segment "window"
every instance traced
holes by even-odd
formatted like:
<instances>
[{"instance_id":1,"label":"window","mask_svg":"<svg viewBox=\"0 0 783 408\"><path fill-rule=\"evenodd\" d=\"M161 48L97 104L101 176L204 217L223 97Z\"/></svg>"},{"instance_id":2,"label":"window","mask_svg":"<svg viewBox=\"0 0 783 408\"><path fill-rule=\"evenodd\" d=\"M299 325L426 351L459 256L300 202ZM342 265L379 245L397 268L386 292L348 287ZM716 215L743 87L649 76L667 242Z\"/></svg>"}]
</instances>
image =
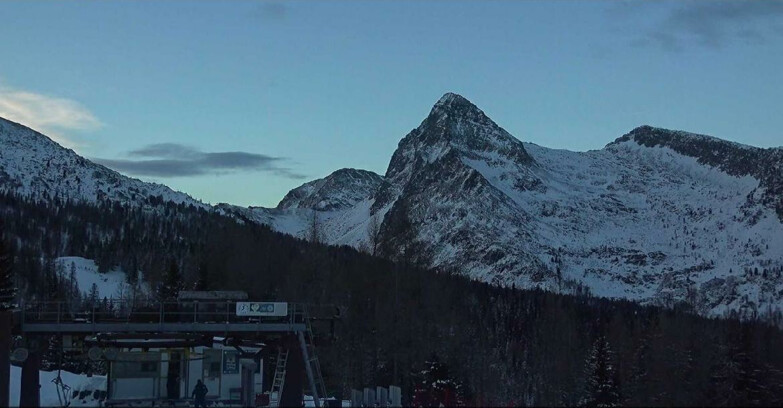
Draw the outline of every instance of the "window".
<instances>
[{"instance_id":1,"label":"window","mask_svg":"<svg viewBox=\"0 0 783 408\"><path fill-rule=\"evenodd\" d=\"M222 350L217 350L209 349L204 351L204 361L203 365L204 369L204 378L216 378L220 377L221 370L222 356Z\"/></svg>"},{"instance_id":2,"label":"window","mask_svg":"<svg viewBox=\"0 0 783 408\"><path fill-rule=\"evenodd\" d=\"M112 373L115 378L153 378L159 375L160 361L161 358L160 353L154 352L143 353L131 352L125 352L119 354L117 359L111 362L112 368Z\"/></svg>"}]
</instances>

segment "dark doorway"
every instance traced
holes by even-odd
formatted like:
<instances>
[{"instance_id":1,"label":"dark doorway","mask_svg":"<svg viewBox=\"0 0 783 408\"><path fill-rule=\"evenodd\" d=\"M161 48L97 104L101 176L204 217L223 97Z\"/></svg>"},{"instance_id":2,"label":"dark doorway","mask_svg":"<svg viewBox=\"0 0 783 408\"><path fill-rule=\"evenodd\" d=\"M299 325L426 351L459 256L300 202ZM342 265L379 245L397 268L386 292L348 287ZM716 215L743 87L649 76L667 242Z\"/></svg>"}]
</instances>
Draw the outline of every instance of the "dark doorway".
<instances>
[{"instance_id":1,"label":"dark doorway","mask_svg":"<svg viewBox=\"0 0 783 408\"><path fill-rule=\"evenodd\" d=\"M180 374L182 370L182 362L181 353L177 352L171 352L168 368L167 387L167 399L181 399L181 378Z\"/></svg>"}]
</instances>

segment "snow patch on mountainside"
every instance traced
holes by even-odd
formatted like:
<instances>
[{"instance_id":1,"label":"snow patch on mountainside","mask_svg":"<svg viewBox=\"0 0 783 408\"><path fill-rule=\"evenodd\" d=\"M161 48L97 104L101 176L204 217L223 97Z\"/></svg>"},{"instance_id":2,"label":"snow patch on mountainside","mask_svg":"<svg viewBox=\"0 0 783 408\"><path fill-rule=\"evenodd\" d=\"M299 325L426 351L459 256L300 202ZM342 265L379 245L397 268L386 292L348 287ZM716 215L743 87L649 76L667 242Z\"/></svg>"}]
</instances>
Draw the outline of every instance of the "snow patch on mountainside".
<instances>
[{"instance_id":1,"label":"snow patch on mountainside","mask_svg":"<svg viewBox=\"0 0 783 408\"><path fill-rule=\"evenodd\" d=\"M88 295L94 283L96 285L100 299L107 298L118 298L127 297L132 291L132 287L128 282L126 272L116 269L103 273L98 272L98 267L93 260L79 257L60 257L55 260L55 264L67 279L70 275L71 270L73 270L77 284L81 293ZM141 291L147 294L151 293L149 286L143 279L143 274L138 271L137 276Z\"/></svg>"}]
</instances>

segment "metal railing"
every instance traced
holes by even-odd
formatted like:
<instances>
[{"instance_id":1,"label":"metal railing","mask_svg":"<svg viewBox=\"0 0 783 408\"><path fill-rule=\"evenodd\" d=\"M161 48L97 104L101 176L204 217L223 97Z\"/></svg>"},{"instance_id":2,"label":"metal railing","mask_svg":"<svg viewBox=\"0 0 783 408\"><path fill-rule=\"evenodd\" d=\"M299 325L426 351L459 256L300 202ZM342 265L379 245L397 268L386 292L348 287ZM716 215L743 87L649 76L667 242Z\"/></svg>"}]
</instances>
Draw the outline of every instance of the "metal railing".
<instances>
[{"instance_id":1,"label":"metal railing","mask_svg":"<svg viewBox=\"0 0 783 408\"><path fill-rule=\"evenodd\" d=\"M144 300L112 299L78 306L62 301L41 301L22 303L20 307L21 323L51 323L55 324L84 323L251 323L304 323L307 318L304 305L296 303L288 303L288 315L279 317L265 316L258 317L236 316L236 301L220 301L216 302L198 301L163 302Z\"/></svg>"}]
</instances>

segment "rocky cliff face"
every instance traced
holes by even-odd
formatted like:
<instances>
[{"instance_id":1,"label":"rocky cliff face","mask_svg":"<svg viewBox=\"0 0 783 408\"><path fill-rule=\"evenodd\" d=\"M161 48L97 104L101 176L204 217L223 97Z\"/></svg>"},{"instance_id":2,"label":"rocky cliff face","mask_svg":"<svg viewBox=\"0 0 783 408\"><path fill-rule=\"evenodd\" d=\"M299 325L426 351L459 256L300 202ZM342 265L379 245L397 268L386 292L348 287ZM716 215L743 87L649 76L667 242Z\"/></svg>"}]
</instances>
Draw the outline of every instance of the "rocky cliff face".
<instances>
[{"instance_id":1,"label":"rocky cliff face","mask_svg":"<svg viewBox=\"0 0 783 408\"><path fill-rule=\"evenodd\" d=\"M503 166L508 168L508 172L502 175L519 189L534 188L539 185L538 181L530 175L528 168L535 162L526 151L522 143L516 139L486 116L483 111L461 96L448 92L434 106L429 114L420 125L402 139L392 157L385 176L387 182L377 196L374 206L374 210L387 206L397 198L406 184L416 177L431 171L442 163L446 165L454 159L486 163L499 168Z\"/></svg>"}]
</instances>

